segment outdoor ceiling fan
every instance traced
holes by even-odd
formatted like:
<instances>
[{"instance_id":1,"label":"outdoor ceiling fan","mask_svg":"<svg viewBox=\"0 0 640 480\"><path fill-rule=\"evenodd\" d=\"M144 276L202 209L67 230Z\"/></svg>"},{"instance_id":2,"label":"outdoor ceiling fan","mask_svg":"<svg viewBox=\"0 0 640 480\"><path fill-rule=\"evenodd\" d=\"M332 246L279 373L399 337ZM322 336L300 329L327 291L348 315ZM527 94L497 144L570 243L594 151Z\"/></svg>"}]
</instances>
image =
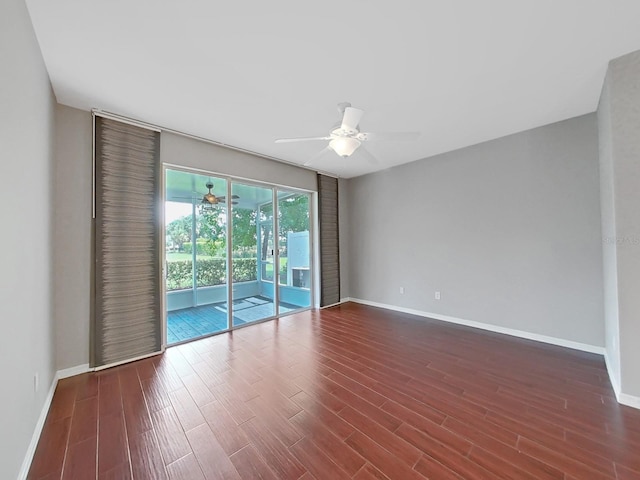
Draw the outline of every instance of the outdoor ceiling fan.
<instances>
[{"instance_id":1,"label":"outdoor ceiling fan","mask_svg":"<svg viewBox=\"0 0 640 480\"><path fill-rule=\"evenodd\" d=\"M202 196L201 203L204 207L209 207L220 204L226 204L226 196L217 196L213 194L212 190L214 186L212 182L208 181L205 186L208 190L208 192ZM239 203L237 201L240 197L237 195L232 195L231 200L232 198L231 204L236 205ZM194 197L177 197L175 198L183 199L194 200ZM194 191L194 195L198 195L200 194Z\"/></svg>"},{"instance_id":2,"label":"outdoor ceiling fan","mask_svg":"<svg viewBox=\"0 0 640 480\"><path fill-rule=\"evenodd\" d=\"M378 162L361 144L368 141L408 141L418 139L420 132L397 132L379 133L361 132L359 125L360 121L364 114L364 111L353 107L347 101L337 106L342 119L333 126L330 131L328 136L314 137L284 138L275 140L275 143L288 143L314 141L329 141L328 145L321 151L303 165L308 165L328 150L333 150L335 153L344 158L348 157L358 150L363 153L371 161Z\"/></svg>"}]
</instances>

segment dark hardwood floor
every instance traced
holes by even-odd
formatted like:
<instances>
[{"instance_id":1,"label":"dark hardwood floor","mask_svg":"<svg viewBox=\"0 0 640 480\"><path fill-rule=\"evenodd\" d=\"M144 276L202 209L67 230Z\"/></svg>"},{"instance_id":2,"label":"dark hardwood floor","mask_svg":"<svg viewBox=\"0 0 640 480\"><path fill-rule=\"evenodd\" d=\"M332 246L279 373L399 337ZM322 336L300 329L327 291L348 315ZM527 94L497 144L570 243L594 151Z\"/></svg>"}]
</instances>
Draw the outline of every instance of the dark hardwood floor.
<instances>
[{"instance_id":1,"label":"dark hardwood floor","mask_svg":"<svg viewBox=\"0 0 640 480\"><path fill-rule=\"evenodd\" d=\"M163 355L97 373L87 374L60 381L30 470L30 479L262 479L496 479L640 479L640 411L617 404L601 356L594 355L354 304L347 304L319 312L306 312L168 349Z\"/></svg>"}]
</instances>

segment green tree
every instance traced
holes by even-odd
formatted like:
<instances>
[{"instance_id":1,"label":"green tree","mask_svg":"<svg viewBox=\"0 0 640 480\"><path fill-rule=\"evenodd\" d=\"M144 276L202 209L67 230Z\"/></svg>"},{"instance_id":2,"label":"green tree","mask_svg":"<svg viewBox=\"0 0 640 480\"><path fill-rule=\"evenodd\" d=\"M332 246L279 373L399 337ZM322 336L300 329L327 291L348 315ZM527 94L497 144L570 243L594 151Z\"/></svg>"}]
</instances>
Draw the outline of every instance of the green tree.
<instances>
[{"instance_id":1,"label":"green tree","mask_svg":"<svg viewBox=\"0 0 640 480\"><path fill-rule=\"evenodd\" d=\"M293 231L291 232L309 231L309 197L306 195L298 194L284 198L279 201L279 222L280 232L286 236L286 232Z\"/></svg>"},{"instance_id":2,"label":"green tree","mask_svg":"<svg viewBox=\"0 0 640 480\"><path fill-rule=\"evenodd\" d=\"M279 242L282 249L281 254L284 257L288 256L288 246L287 242L288 238L288 232L294 232L309 231L309 198L307 195L297 194L279 200L279 214L278 218L279 230Z\"/></svg>"},{"instance_id":3,"label":"green tree","mask_svg":"<svg viewBox=\"0 0 640 480\"><path fill-rule=\"evenodd\" d=\"M227 218L226 213L222 208L207 209L201 208L196 223L197 234L198 238L203 238L211 242L211 248L218 252L226 252L226 238ZM256 211L251 209L232 208L232 220L233 224L232 239L234 252L238 254L251 248L255 257L256 233Z\"/></svg>"},{"instance_id":4,"label":"green tree","mask_svg":"<svg viewBox=\"0 0 640 480\"><path fill-rule=\"evenodd\" d=\"M204 248L208 256L224 256L226 252L226 234L227 222L226 211L222 208L205 208L201 206L196 217L196 239L205 240ZM296 232L309 230L309 196L300 194L296 194L279 200L279 234L281 245L286 246L287 232L291 231ZM232 238L234 254L238 255L247 254L251 251L253 257L257 254L257 226L258 212L252 209L240 208L232 208L233 227ZM184 244L191 241L192 215L187 215L173 221L167 225L167 235L171 242L177 246L180 251L184 251ZM259 217L262 222L273 215L273 208L271 204L260 206Z\"/></svg>"},{"instance_id":5,"label":"green tree","mask_svg":"<svg viewBox=\"0 0 640 480\"><path fill-rule=\"evenodd\" d=\"M250 248L255 249L257 238L256 211L252 209L233 208L232 211L232 220L233 224L232 239L234 251L240 252L244 249Z\"/></svg>"},{"instance_id":6,"label":"green tree","mask_svg":"<svg viewBox=\"0 0 640 480\"><path fill-rule=\"evenodd\" d=\"M213 242L220 241L225 242L226 234L226 214L219 208L208 209L200 208L199 213L196 218L196 232L197 238L202 238Z\"/></svg>"},{"instance_id":7,"label":"green tree","mask_svg":"<svg viewBox=\"0 0 640 480\"><path fill-rule=\"evenodd\" d=\"M182 217L171 222L167 226L166 233L170 241L177 247L179 251L182 251L184 243L191 241L191 232L192 228L191 215Z\"/></svg>"}]
</instances>

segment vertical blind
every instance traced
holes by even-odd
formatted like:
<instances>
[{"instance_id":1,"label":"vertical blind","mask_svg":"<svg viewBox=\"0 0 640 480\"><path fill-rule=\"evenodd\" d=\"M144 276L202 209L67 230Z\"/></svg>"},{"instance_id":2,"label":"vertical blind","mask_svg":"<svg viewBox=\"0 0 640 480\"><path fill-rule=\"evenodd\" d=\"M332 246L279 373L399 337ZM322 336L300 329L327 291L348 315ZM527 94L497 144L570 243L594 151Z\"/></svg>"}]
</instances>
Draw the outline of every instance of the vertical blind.
<instances>
[{"instance_id":1,"label":"vertical blind","mask_svg":"<svg viewBox=\"0 0 640 480\"><path fill-rule=\"evenodd\" d=\"M318 207L320 238L320 276L321 280L320 295L320 307L332 305L340 302L340 278L339 245L338 210L338 179L318 174Z\"/></svg>"},{"instance_id":2,"label":"vertical blind","mask_svg":"<svg viewBox=\"0 0 640 480\"><path fill-rule=\"evenodd\" d=\"M159 156L160 134L155 131L95 116L95 203L93 312L91 362L93 368L118 363L160 351L162 347L161 332L161 275L159 258L160 246L160 170Z\"/></svg>"}]
</instances>

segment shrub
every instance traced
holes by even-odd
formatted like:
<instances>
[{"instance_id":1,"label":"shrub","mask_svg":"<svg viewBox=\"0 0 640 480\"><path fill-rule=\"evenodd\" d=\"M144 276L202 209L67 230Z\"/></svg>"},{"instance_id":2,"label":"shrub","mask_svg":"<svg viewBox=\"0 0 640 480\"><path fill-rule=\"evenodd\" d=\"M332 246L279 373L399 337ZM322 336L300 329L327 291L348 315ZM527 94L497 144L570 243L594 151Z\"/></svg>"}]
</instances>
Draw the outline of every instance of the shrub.
<instances>
[{"instance_id":1,"label":"shrub","mask_svg":"<svg viewBox=\"0 0 640 480\"><path fill-rule=\"evenodd\" d=\"M238 282L253 281L257 280L257 258L233 258L233 281Z\"/></svg>"},{"instance_id":2,"label":"shrub","mask_svg":"<svg viewBox=\"0 0 640 480\"><path fill-rule=\"evenodd\" d=\"M221 285L226 284L226 259L222 258L196 259L197 279L197 287ZM183 289L192 288L192 260L179 260L167 263L167 288L169 291ZM257 280L257 260L254 258L237 258L233 260L233 281L238 282L253 281Z\"/></svg>"},{"instance_id":3,"label":"shrub","mask_svg":"<svg viewBox=\"0 0 640 480\"><path fill-rule=\"evenodd\" d=\"M192 262L189 260L182 260L178 261L167 262L167 291L189 288L191 288L192 284Z\"/></svg>"},{"instance_id":4,"label":"shrub","mask_svg":"<svg viewBox=\"0 0 640 480\"><path fill-rule=\"evenodd\" d=\"M197 269L197 286L199 287L221 285L226 283L226 259L197 259L196 263Z\"/></svg>"}]
</instances>

